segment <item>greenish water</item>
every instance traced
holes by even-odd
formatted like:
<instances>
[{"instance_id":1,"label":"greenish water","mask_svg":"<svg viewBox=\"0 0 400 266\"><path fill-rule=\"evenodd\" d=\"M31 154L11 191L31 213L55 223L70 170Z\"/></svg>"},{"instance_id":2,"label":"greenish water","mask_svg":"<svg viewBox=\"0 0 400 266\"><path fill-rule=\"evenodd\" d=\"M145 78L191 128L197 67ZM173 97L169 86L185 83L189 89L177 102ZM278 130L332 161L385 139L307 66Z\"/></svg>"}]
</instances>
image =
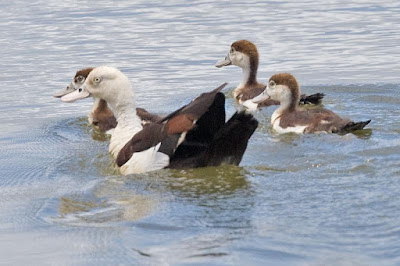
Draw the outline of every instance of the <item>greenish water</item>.
<instances>
[{"instance_id":1,"label":"greenish water","mask_svg":"<svg viewBox=\"0 0 400 266\"><path fill-rule=\"evenodd\" d=\"M93 7L89 2L59 1L15 1L4 4L0 11L0 27L3 31L1 79L0 186L0 264L114 265L147 264L288 265L396 265L400 264L400 137L399 30L398 26L400 5L390 1L349 3L340 0L317 6L314 2L231 2L217 3L198 1L189 4L177 1L156 4L100 1ZM66 105L51 97L54 92L68 84L75 71L83 67L107 64L121 68L131 79L137 92L138 105L155 112L167 113L186 103L193 97L226 81L230 82L226 91L228 116L237 108L230 94L242 78L238 68L215 69L212 64L227 54L231 42L246 37L258 45L261 56L259 76L263 82L274 72L290 71L297 76L305 93L325 92L325 107L355 120L373 120L367 129L355 135L276 135L271 130L269 119L274 107L256 114L260 125L250 142L241 165L177 171L165 170L140 175L120 176L108 153L108 137L96 131L87 124L86 116L90 109L91 100Z\"/></svg>"}]
</instances>

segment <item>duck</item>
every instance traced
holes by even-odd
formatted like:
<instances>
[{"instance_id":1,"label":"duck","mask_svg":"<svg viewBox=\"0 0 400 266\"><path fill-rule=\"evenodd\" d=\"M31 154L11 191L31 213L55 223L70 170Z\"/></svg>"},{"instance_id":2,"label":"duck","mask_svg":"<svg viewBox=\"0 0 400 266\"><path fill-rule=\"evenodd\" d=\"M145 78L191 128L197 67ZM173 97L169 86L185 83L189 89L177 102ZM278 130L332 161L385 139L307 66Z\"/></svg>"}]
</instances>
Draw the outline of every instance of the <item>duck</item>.
<instances>
[{"instance_id":1,"label":"duck","mask_svg":"<svg viewBox=\"0 0 400 266\"><path fill-rule=\"evenodd\" d=\"M112 111L109 107L107 103L104 99L93 97L93 105L88 116L89 125L90 124L98 128L101 132L105 132L111 134L112 130L116 127L117 123L116 119ZM73 92L82 86L90 72L95 68L92 67L88 67L77 71L74 77L70 83L66 88L60 90L53 94L53 97L60 98L65 95ZM136 112L141 119L143 124L147 123L152 122L159 120L161 116L154 114L150 113L146 110L142 108L136 108Z\"/></svg>"},{"instance_id":2,"label":"duck","mask_svg":"<svg viewBox=\"0 0 400 266\"><path fill-rule=\"evenodd\" d=\"M112 133L109 146L109 150L123 175L142 173L167 168L177 169L216 166L223 164L231 164L238 165L241 161L249 140L258 126L258 122L251 113L244 111L238 111L225 123L225 97L221 90L225 87L226 83L211 91L202 94L187 104L159 120L143 126L136 112L135 93L129 79L117 68L106 66L102 66L94 69L90 72L83 85L78 90L60 97L62 101L72 102L92 96L105 100L114 112L117 121L117 125Z\"/></svg>"},{"instance_id":3,"label":"duck","mask_svg":"<svg viewBox=\"0 0 400 266\"><path fill-rule=\"evenodd\" d=\"M279 134L288 133L296 133L300 134L307 133L317 133L321 132L341 134L342 135L363 129L371 120L359 122L354 122L347 118L343 118L331 111L324 108L304 109L299 106L299 100L301 93L299 85L295 77L289 73L280 73L274 75L270 78L266 89L259 95L253 98L252 101L257 104L266 100L270 99L281 102L279 108L272 113L271 122L273 130Z\"/></svg>"},{"instance_id":4,"label":"duck","mask_svg":"<svg viewBox=\"0 0 400 266\"><path fill-rule=\"evenodd\" d=\"M273 105L279 105L279 102L269 99L256 105L250 100L260 94L267 86L257 81L257 73L259 62L259 54L255 44L247 40L239 40L232 43L228 55L222 60L216 63L215 67L220 68L231 65L235 65L241 68L243 72L242 81L233 91L233 96L239 104L244 104L245 107L254 110L261 107L265 107ZM303 104L312 104L316 105L320 104L324 95L323 93L316 93L308 96L304 94L300 96L299 102Z\"/></svg>"}]
</instances>

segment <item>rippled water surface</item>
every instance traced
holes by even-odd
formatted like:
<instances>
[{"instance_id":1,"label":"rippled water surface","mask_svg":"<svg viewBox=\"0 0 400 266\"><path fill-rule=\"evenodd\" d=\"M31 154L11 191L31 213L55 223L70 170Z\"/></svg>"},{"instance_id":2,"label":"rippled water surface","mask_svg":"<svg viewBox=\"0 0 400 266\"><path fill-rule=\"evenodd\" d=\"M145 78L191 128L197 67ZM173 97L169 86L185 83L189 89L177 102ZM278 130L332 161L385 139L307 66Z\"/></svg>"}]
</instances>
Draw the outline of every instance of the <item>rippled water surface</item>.
<instances>
[{"instance_id":1,"label":"rippled water surface","mask_svg":"<svg viewBox=\"0 0 400 266\"><path fill-rule=\"evenodd\" d=\"M3 1L0 11L0 74L2 85L0 92L0 196L0 264L112 265L121 264L198 264L345 265L400 265L400 28L400 4L396 1L280 1L162 1L151 3L147 1L120 1L23 0ZM119 176L107 151L109 139L89 126L86 117L91 105L91 100L66 105L51 97L52 93L67 85L77 70L87 66L110 65L120 68L132 81L137 92L138 105L154 112L167 113L186 103L193 97L226 81L231 82L226 90L228 114L232 114L237 107L229 94L241 80L241 70L235 67L216 69L213 64L225 56L232 42L239 39L248 39L257 44L261 55L259 77L264 83L272 73L288 71L297 76L305 93L325 92L325 107L356 120L372 119L369 129L357 135L275 135L268 124L273 108L257 113L260 125L252 139L240 167L229 166L181 171L164 170L141 175Z\"/></svg>"}]
</instances>

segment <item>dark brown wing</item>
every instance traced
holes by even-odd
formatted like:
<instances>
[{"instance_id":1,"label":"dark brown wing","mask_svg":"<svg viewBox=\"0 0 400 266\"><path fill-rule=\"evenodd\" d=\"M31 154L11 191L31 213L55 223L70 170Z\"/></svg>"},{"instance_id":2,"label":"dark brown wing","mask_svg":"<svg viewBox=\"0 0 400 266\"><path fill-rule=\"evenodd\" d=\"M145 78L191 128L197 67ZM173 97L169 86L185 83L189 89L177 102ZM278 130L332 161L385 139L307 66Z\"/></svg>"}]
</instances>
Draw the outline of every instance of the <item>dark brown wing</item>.
<instances>
[{"instance_id":1,"label":"dark brown wing","mask_svg":"<svg viewBox=\"0 0 400 266\"><path fill-rule=\"evenodd\" d=\"M209 92L205 93L202 94L193 100L188 104L182 107L168 115L159 121L159 122L163 122L178 114L190 114L195 118L200 118L208 109L212 104L214 102L215 96L229 83L224 83L217 88Z\"/></svg>"},{"instance_id":2,"label":"dark brown wing","mask_svg":"<svg viewBox=\"0 0 400 266\"><path fill-rule=\"evenodd\" d=\"M143 121L147 123L150 122L156 122L162 119L162 117L158 115L149 113L148 111L142 108L136 108L136 112L138 117Z\"/></svg>"},{"instance_id":3,"label":"dark brown wing","mask_svg":"<svg viewBox=\"0 0 400 266\"><path fill-rule=\"evenodd\" d=\"M194 127L195 123L210 107L213 103L216 96L226 85L228 83L225 83L216 89L210 92L202 94L187 105L181 108L162 119L154 123L149 124L142 129L141 131L134 135L130 141L126 143L117 156L117 165L121 166L127 162L135 152L143 151L157 145L171 135L181 134L190 130Z\"/></svg>"},{"instance_id":4,"label":"dark brown wing","mask_svg":"<svg viewBox=\"0 0 400 266\"><path fill-rule=\"evenodd\" d=\"M125 144L118 154L116 161L117 165L120 167L123 165L132 157L133 153L142 151L147 149L158 144L161 140L165 138L167 133L164 129L165 124L151 123L144 127L141 131L134 135L132 139Z\"/></svg>"},{"instance_id":5,"label":"dark brown wing","mask_svg":"<svg viewBox=\"0 0 400 266\"><path fill-rule=\"evenodd\" d=\"M293 112L288 113L284 113L281 117L280 122L280 126L283 128L301 126L307 126L305 132L309 133L321 131L330 132L337 127L341 127L349 122L349 119L344 119L340 117L336 114L329 110L322 108L317 109L305 110L300 110Z\"/></svg>"}]
</instances>

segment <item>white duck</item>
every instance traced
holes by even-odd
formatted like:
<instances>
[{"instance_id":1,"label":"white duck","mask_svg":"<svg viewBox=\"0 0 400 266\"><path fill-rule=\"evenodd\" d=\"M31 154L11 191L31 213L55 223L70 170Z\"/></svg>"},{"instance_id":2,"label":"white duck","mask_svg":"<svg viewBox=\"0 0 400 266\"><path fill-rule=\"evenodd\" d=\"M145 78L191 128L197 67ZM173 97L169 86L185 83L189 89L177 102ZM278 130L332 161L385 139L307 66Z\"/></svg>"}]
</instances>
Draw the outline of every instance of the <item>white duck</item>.
<instances>
[{"instance_id":1,"label":"white duck","mask_svg":"<svg viewBox=\"0 0 400 266\"><path fill-rule=\"evenodd\" d=\"M225 98L220 91L226 84L208 93L204 93L185 106L172 113L158 122L143 127L140 118L136 115L135 104L135 94L127 77L117 69L112 67L102 66L91 71L82 87L75 91L62 97L62 101L73 101L91 96L103 99L110 105L117 120L117 125L111 137L109 150L116 160L122 174L141 173L167 167L176 168L199 167L226 163L239 164L241 160L249 139L259 123L249 114L243 113L237 113L225 124Z\"/></svg>"},{"instance_id":2,"label":"white duck","mask_svg":"<svg viewBox=\"0 0 400 266\"><path fill-rule=\"evenodd\" d=\"M93 105L91 111L88 116L89 123L99 128L100 131L105 132L111 134L113 129L117 126L117 122L112 111L109 107L107 103L104 99L93 97ZM67 87L53 94L53 97L58 98L73 92L82 86L89 74L94 68L88 67L77 71L73 79ZM138 115L141 119L143 123L158 121L161 117L155 114L151 114L144 109L140 108L137 108L136 111Z\"/></svg>"}]
</instances>

